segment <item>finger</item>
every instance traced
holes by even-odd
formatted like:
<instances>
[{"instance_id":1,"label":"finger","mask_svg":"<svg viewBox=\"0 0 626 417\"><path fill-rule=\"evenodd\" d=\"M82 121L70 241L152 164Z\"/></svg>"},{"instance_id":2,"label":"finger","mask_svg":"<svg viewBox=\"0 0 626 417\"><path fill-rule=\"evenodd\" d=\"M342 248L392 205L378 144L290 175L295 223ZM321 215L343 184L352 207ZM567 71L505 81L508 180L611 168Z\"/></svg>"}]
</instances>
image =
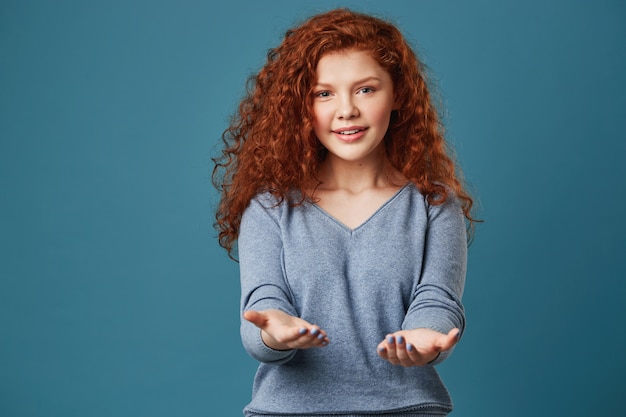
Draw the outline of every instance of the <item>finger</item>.
<instances>
[{"instance_id":1,"label":"finger","mask_svg":"<svg viewBox=\"0 0 626 417\"><path fill-rule=\"evenodd\" d=\"M388 345L384 342L383 344L379 346L377 351L380 357L385 360L393 364L391 358L390 360L389 353L390 349ZM392 350L395 349L395 346L391 348Z\"/></svg>"},{"instance_id":2,"label":"finger","mask_svg":"<svg viewBox=\"0 0 626 417\"><path fill-rule=\"evenodd\" d=\"M380 357L386 360L389 360L388 357L389 346L388 345L387 339L388 335L378 344L377 348L377 352Z\"/></svg>"},{"instance_id":3,"label":"finger","mask_svg":"<svg viewBox=\"0 0 626 417\"><path fill-rule=\"evenodd\" d=\"M422 352L419 351L418 348L411 343L407 341L404 343L406 358L403 362L402 365L406 367L411 366L423 366L426 362L425 358Z\"/></svg>"},{"instance_id":4,"label":"finger","mask_svg":"<svg viewBox=\"0 0 626 417\"><path fill-rule=\"evenodd\" d=\"M419 352L417 348L406 340L401 336L396 336L396 355L398 359L400 365L405 367L422 366L427 362L423 354Z\"/></svg>"},{"instance_id":5,"label":"finger","mask_svg":"<svg viewBox=\"0 0 626 417\"><path fill-rule=\"evenodd\" d=\"M264 327L267 320L266 315L260 312L253 310L248 310L243 313L243 318L260 328Z\"/></svg>"},{"instance_id":6,"label":"finger","mask_svg":"<svg viewBox=\"0 0 626 417\"><path fill-rule=\"evenodd\" d=\"M395 347L396 347L395 351L397 360L400 365L405 366L411 366L411 359L407 351L407 347L405 338L401 335L395 335Z\"/></svg>"},{"instance_id":7,"label":"finger","mask_svg":"<svg viewBox=\"0 0 626 417\"><path fill-rule=\"evenodd\" d=\"M324 346L328 344L329 342L328 336L324 330L317 328L319 327L313 327L315 328L311 331L311 335L315 337L314 338L313 342L315 346Z\"/></svg>"},{"instance_id":8,"label":"finger","mask_svg":"<svg viewBox=\"0 0 626 417\"><path fill-rule=\"evenodd\" d=\"M386 348L386 359L391 363L395 365L399 365L399 362L396 349L396 339L394 335L388 335L385 340Z\"/></svg>"},{"instance_id":9,"label":"finger","mask_svg":"<svg viewBox=\"0 0 626 417\"><path fill-rule=\"evenodd\" d=\"M441 352L442 351L446 351L451 349L459 341L460 337L460 330L457 328L453 328L455 329L450 330L447 335L443 335L443 336L439 338L439 342L437 344L437 350Z\"/></svg>"},{"instance_id":10,"label":"finger","mask_svg":"<svg viewBox=\"0 0 626 417\"><path fill-rule=\"evenodd\" d=\"M312 344L315 346L324 346L328 344L329 340L327 335L325 331L316 326L310 331L311 336L313 337Z\"/></svg>"},{"instance_id":11,"label":"finger","mask_svg":"<svg viewBox=\"0 0 626 417\"><path fill-rule=\"evenodd\" d=\"M282 330L283 331L275 332L271 334L265 330L261 330L267 337L281 345L280 347L269 345L272 347L279 349L289 349L305 347L307 342L306 337L303 333L302 329L294 328L287 328L283 327ZM303 330L306 332L306 329Z\"/></svg>"},{"instance_id":12,"label":"finger","mask_svg":"<svg viewBox=\"0 0 626 417\"><path fill-rule=\"evenodd\" d=\"M381 342L377 347L377 352L380 357L386 360L387 360L387 351L386 344L383 342Z\"/></svg>"},{"instance_id":13,"label":"finger","mask_svg":"<svg viewBox=\"0 0 626 417\"><path fill-rule=\"evenodd\" d=\"M425 362L423 355L417 350L417 348L410 343L406 342L406 351L408 358L407 363L409 364L406 366L422 366Z\"/></svg>"},{"instance_id":14,"label":"finger","mask_svg":"<svg viewBox=\"0 0 626 417\"><path fill-rule=\"evenodd\" d=\"M299 337L299 341L300 347L319 347L327 345L330 342L325 332L318 327L316 326L310 328L303 327L298 330Z\"/></svg>"}]
</instances>

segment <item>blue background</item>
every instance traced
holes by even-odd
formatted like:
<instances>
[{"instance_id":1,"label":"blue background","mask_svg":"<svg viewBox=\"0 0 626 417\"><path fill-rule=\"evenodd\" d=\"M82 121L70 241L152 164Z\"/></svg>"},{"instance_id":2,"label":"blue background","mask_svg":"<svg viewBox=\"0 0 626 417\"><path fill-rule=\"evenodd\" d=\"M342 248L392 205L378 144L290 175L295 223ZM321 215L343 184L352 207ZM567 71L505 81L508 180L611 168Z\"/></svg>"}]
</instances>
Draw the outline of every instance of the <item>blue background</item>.
<instances>
[{"instance_id":1,"label":"blue background","mask_svg":"<svg viewBox=\"0 0 626 417\"><path fill-rule=\"evenodd\" d=\"M0 416L237 416L248 401L255 364L243 351L238 336L238 269L217 245L212 224L216 195L208 180L218 140L242 94L245 78L262 66L267 49L278 44L285 30L313 13L342 5L383 16L397 23L433 71L445 103L448 134L480 205L478 215L485 219L471 248L465 301L470 325L453 357L440 368L458 407L453 416L616 415L623 407L626 341L626 270L625 266L626 144L623 125L626 115L626 6L620 1L249 1L66 1L2 0L0 12Z\"/></svg>"}]
</instances>

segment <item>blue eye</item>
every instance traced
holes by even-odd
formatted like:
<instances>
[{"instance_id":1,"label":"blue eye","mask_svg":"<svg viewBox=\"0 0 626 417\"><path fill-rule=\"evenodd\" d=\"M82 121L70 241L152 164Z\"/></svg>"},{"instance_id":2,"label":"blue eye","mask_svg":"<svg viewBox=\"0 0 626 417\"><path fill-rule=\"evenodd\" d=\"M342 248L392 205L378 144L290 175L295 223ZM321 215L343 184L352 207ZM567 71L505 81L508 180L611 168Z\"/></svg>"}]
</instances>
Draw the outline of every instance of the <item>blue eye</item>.
<instances>
[{"instance_id":1,"label":"blue eye","mask_svg":"<svg viewBox=\"0 0 626 417\"><path fill-rule=\"evenodd\" d=\"M326 98L330 96L330 92L326 91L322 91L317 93L314 95L317 97L323 98Z\"/></svg>"},{"instance_id":2,"label":"blue eye","mask_svg":"<svg viewBox=\"0 0 626 417\"><path fill-rule=\"evenodd\" d=\"M365 94L374 92L374 89L370 87L364 87L359 90L360 93L364 93Z\"/></svg>"}]
</instances>

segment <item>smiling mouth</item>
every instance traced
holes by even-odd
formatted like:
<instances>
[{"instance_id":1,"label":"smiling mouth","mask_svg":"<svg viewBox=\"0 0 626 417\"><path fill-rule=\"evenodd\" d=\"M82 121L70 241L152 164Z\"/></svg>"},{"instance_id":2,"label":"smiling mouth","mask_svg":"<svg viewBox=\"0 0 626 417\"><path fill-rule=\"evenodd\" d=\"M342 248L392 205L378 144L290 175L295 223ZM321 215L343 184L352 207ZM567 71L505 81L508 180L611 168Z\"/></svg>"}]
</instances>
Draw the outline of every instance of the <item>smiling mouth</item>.
<instances>
[{"instance_id":1,"label":"smiling mouth","mask_svg":"<svg viewBox=\"0 0 626 417\"><path fill-rule=\"evenodd\" d=\"M333 131L334 133L344 135L353 135L363 131L367 129L363 128L355 128L357 129L338 130Z\"/></svg>"}]
</instances>

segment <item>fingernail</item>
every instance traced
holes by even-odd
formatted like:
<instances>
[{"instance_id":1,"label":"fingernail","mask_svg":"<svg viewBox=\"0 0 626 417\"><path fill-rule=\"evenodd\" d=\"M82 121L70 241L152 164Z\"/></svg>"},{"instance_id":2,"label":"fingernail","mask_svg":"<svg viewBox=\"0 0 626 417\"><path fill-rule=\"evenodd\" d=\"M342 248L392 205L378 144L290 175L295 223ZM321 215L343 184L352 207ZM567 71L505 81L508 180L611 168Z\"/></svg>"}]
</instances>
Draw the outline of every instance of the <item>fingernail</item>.
<instances>
[{"instance_id":1,"label":"fingernail","mask_svg":"<svg viewBox=\"0 0 626 417\"><path fill-rule=\"evenodd\" d=\"M313 329L312 329L310 333L312 334L310 335L317 335L319 332L319 330L315 328Z\"/></svg>"},{"instance_id":2,"label":"fingernail","mask_svg":"<svg viewBox=\"0 0 626 417\"><path fill-rule=\"evenodd\" d=\"M406 346L407 351L409 351L409 352L413 351L413 347L409 342Z\"/></svg>"},{"instance_id":3,"label":"fingernail","mask_svg":"<svg viewBox=\"0 0 626 417\"><path fill-rule=\"evenodd\" d=\"M328 342L327 341L323 341L322 344L324 346L328 345Z\"/></svg>"},{"instance_id":4,"label":"fingernail","mask_svg":"<svg viewBox=\"0 0 626 417\"><path fill-rule=\"evenodd\" d=\"M394 344L395 340L396 339L392 336L388 336L387 338L387 342L390 344Z\"/></svg>"},{"instance_id":5,"label":"fingernail","mask_svg":"<svg viewBox=\"0 0 626 417\"><path fill-rule=\"evenodd\" d=\"M404 339L403 336L399 335L397 337L397 343L400 344L404 343Z\"/></svg>"},{"instance_id":6,"label":"fingernail","mask_svg":"<svg viewBox=\"0 0 626 417\"><path fill-rule=\"evenodd\" d=\"M460 330L458 331L456 336L457 340L460 339L461 335L461 331Z\"/></svg>"},{"instance_id":7,"label":"fingernail","mask_svg":"<svg viewBox=\"0 0 626 417\"><path fill-rule=\"evenodd\" d=\"M381 346L378 348L379 353L380 352L384 352L385 351L385 347Z\"/></svg>"},{"instance_id":8,"label":"fingernail","mask_svg":"<svg viewBox=\"0 0 626 417\"><path fill-rule=\"evenodd\" d=\"M307 331L307 329L305 328L300 328L299 330L299 334L304 335Z\"/></svg>"},{"instance_id":9,"label":"fingernail","mask_svg":"<svg viewBox=\"0 0 626 417\"><path fill-rule=\"evenodd\" d=\"M323 339L324 337L325 336L321 333L316 337L319 339Z\"/></svg>"}]
</instances>

